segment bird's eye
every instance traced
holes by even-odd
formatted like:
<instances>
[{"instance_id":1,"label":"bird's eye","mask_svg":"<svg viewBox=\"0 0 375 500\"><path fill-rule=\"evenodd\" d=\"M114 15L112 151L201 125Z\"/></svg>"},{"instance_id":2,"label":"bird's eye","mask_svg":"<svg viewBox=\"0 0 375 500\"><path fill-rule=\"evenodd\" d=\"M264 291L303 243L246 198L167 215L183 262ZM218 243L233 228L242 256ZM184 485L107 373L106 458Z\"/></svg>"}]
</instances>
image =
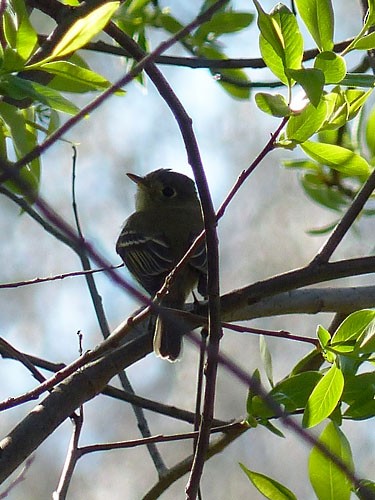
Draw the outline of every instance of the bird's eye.
<instances>
[{"instance_id":1,"label":"bird's eye","mask_svg":"<svg viewBox=\"0 0 375 500\"><path fill-rule=\"evenodd\" d=\"M175 196L176 194L176 193L175 189L170 186L167 186L162 189L162 194L167 198L171 198Z\"/></svg>"}]
</instances>

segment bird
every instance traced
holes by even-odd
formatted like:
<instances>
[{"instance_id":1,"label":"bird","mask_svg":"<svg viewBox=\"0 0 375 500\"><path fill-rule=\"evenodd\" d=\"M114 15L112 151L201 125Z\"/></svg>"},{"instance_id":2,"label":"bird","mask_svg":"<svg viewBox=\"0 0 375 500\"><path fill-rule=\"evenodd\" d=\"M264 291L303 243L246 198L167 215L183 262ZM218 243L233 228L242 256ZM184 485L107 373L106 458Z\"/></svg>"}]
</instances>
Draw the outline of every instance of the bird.
<instances>
[{"instance_id":1,"label":"bird","mask_svg":"<svg viewBox=\"0 0 375 500\"><path fill-rule=\"evenodd\" d=\"M159 291L167 277L184 255L204 227L201 207L193 179L185 175L169 169L162 168L151 172L144 176L128 173L127 175L137 186L135 201L135 212L126 219L116 244L116 250L131 274L152 297ZM206 245L204 240L196 249L188 262L175 277L166 295L161 299L160 306L164 308L182 309L186 300L196 286L202 296L206 297L207 281L207 268ZM178 320L165 312L157 316L153 340L155 355L173 362L179 358L181 353L183 332L179 329Z\"/></svg>"}]
</instances>

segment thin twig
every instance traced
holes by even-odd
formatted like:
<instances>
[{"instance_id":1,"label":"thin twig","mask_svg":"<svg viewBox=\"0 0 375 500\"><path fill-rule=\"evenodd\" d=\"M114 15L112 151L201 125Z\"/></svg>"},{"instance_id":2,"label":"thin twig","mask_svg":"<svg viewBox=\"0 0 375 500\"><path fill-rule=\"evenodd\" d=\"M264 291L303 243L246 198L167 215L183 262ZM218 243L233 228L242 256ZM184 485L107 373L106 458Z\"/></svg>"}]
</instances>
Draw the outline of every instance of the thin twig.
<instances>
[{"instance_id":1,"label":"thin twig","mask_svg":"<svg viewBox=\"0 0 375 500\"><path fill-rule=\"evenodd\" d=\"M34 278L29 280L15 281L17 282L0 283L0 289L6 289L17 288L25 286L38 284L48 282L59 280L62 280L66 278L84 276L88 274L94 274L100 272L104 272L108 270L108 268L101 268L99 269L92 269L77 271L69 272L51 276L40 278ZM124 266L124 263L114 266L110 266L111 269L116 269L120 268Z\"/></svg>"},{"instance_id":2,"label":"thin twig","mask_svg":"<svg viewBox=\"0 0 375 500\"><path fill-rule=\"evenodd\" d=\"M99 444L83 446L78 449L78 453L80 457L86 454L96 452L110 451L116 449L127 449L146 445L150 443L157 443L174 442L184 440L196 439L199 431L192 431L194 432L181 433L166 435L154 435L147 438ZM233 431L244 427L248 428L247 424L242 421L240 422L232 422L223 426L217 427L213 427L211 430L211 434L220 433L229 433Z\"/></svg>"},{"instance_id":3,"label":"thin twig","mask_svg":"<svg viewBox=\"0 0 375 500\"><path fill-rule=\"evenodd\" d=\"M70 485L77 462L80 457L78 450L79 439L82 431L83 421L83 407L81 407L79 413L73 420L74 423L72 436L70 442L65 462L58 486L52 496L53 500L65 500L68 492L68 489Z\"/></svg>"},{"instance_id":4,"label":"thin twig","mask_svg":"<svg viewBox=\"0 0 375 500\"><path fill-rule=\"evenodd\" d=\"M278 330L278 331L247 327L232 324L223 322L222 324L223 328L225 328L241 333L249 333L253 334L285 339L298 341L312 344L317 347L319 343L318 339L296 335L284 330Z\"/></svg>"}]
</instances>

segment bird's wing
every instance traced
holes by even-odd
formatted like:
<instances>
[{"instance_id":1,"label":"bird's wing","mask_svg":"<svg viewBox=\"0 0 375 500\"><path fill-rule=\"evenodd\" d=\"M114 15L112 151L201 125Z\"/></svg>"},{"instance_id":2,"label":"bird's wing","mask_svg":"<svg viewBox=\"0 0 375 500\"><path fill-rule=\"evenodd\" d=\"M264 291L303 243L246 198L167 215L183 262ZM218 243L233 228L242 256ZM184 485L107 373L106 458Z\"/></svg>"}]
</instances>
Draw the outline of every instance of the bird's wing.
<instances>
[{"instance_id":1,"label":"bird's wing","mask_svg":"<svg viewBox=\"0 0 375 500\"><path fill-rule=\"evenodd\" d=\"M207 259L206 246L205 242L201 242L197 247L192 255L190 260L189 265L199 271L198 290L199 294L205 297L207 294ZM195 239L196 235L191 240L190 246Z\"/></svg>"},{"instance_id":2,"label":"bird's wing","mask_svg":"<svg viewBox=\"0 0 375 500\"><path fill-rule=\"evenodd\" d=\"M116 247L117 252L124 261L129 270L145 289L152 295L159 289L163 283L166 274L172 267L173 261L168 243L162 235L158 236L145 236L136 231L130 230L125 230L121 235Z\"/></svg>"}]
</instances>

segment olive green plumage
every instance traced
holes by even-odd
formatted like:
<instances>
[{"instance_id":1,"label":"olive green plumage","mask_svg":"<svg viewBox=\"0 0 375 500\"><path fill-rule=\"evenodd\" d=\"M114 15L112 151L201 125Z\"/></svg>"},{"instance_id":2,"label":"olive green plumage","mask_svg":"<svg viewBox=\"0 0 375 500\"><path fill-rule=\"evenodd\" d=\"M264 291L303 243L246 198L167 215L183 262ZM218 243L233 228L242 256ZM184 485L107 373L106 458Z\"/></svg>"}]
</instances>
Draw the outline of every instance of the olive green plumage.
<instances>
[{"instance_id":1,"label":"olive green plumage","mask_svg":"<svg viewBox=\"0 0 375 500\"><path fill-rule=\"evenodd\" d=\"M200 205L193 181L185 175L165 169L159 169L143 177L127 174L137 184L136 203L136 210L126 221L116 245L116 250L134 277L152 297L161 288L166 277L184 255L196 237L203 230L203 222ZM205 245L201 245L194 253L189 262L177 276L168 293L161 301L161 306L177 309L182 308L188 296L198 283L199 293L205 296L206 280L206 256ZM169 313L157 318L154 337L154 349L157 355L173 361L180 355L182 338L178 328L178 323Z\"/></svg>"}]
</instances>

